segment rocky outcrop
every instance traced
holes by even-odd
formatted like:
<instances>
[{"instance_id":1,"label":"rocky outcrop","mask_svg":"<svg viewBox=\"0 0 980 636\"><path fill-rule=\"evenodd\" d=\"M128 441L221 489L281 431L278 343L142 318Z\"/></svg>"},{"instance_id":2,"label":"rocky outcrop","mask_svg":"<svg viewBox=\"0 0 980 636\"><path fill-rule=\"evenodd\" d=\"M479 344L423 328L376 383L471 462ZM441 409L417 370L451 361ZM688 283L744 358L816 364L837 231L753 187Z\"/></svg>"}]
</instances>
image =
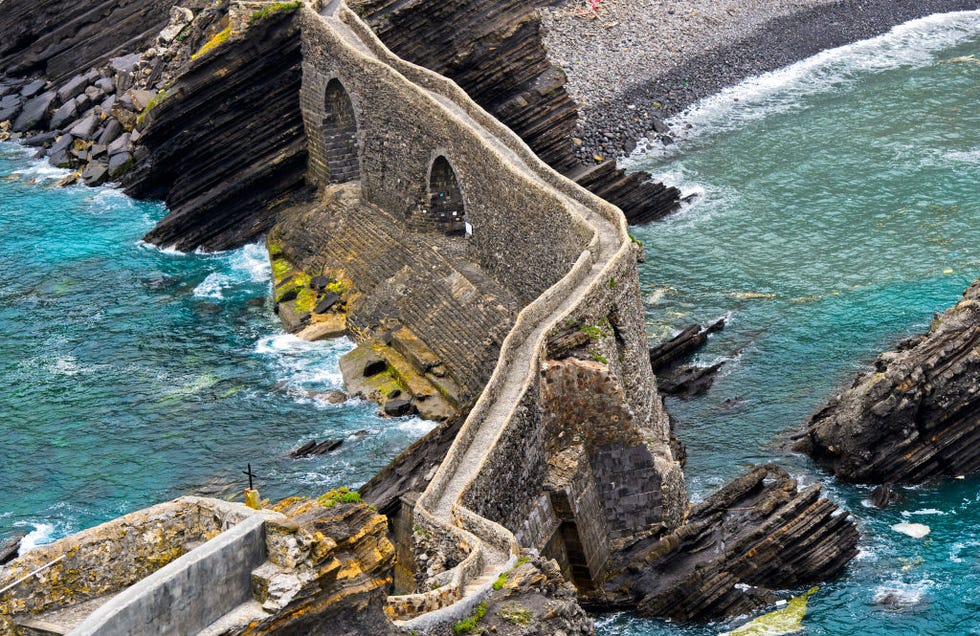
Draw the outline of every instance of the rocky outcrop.
<instances>
[{"instance_id":1,"label":"rocky outcrop","mask_svg":"<svg viewBox=\"0 0 980 636\"><path fill-rule=\"evenodd\" d=\"M980 469L980 355L980 281L976 281L964 294L962 300L933 321L930 331L900 343L896 350L881 354L875 362L875 371L857 377L850 388L834 398L808 421L795 446L844 480L867 483L918 483L931 479L974 472Z\"/></svg>"},{"instance_id":2,"label":"rocky outcrop","mask_svg":"<svg viewBox=\"0 0 980 636\"><path fill-rule=\"evenodd\" d=\"M285 514L288 521L268 529L269 560L252 574L254 597L270 615L221 632L222 636L275 634L280 635L336 636L355 634L390 635L402 633L384 616L383 605L394 564L394 547L388 539L386 519L364 504L344 501L338 495L339 491L331 491L317 500L290 498L271 508Z\"/></svg>"},{"instance_id":3,"label":"rocky outcrop","mask_svg":"<svg viewBox=\"0 0 980 636\"><path fill-rule=\"evenodd\" d=\"M270 228L278 211L306 197L305 176L307 159L306 140L298 103L301 74L300 44L292 12L284 11L259 20L250 20L247 30L194 60L173 83L150 113L140 142L146 153L124 180L127 193L139 198L163 198L170 212L145 238L148 242L185 249L220 250L239 246L262 235Z\"/></svg>"},{"instance_id":4,"label":"rocky outcrop","mask_svg":"<svg viewBox=\"0 0 980 636\"><path fill-rule=\"evenodd\" d=\"M3 18L0 22L0 74L22 77L40 75L55 83L61 83L82 70L103 65L112 57L148 48L168 22L170 9L177 4L176 0L95 0L84 2L69 0L6 0L3 4ZM182 1L182 6L204 7L208 2L201 0Z\"/></svg>"},{"instance_id":5,"label":"rocky outcrop","mask_svg":"<svg viewBox=\"0 0 980 636\"><path fill-rule=\"evenodd\" d=\"M599 161L599 167L582 166L575 153L575 132L578 119L578 107L565 90L566 78L564 72L552 64L542 43L540 18L534 3L523 0L451 0L446 2L375 0L356 0L350 4L372 27L385 44L398 56L453 79L480 105L517 133L546 163L622 209L631 223L643 223L666 215L679 207L680 191L652 181L646 173L627 174L615 167L615 161Z\"/></svg>"},{"instance_id":6,"label":"rocky outcrop","mask_svg":"<svg viewBox=\"0 0 980 636\"><path fill-rule=\"evenodd\" d=\"M585 607L608 609L635 607L643 615L668 618L678 621L705 621L749 612L775 602L773 590L793 588L832 577L856 554L858 534L853 520L835 504L821 497L818 484L799 490L796 482L783 469L773 465L756 467L690 510L683 524L665 536L638 541L615 556L615 572L601 589L584 596Z\"/></svg>"}]
</instances>

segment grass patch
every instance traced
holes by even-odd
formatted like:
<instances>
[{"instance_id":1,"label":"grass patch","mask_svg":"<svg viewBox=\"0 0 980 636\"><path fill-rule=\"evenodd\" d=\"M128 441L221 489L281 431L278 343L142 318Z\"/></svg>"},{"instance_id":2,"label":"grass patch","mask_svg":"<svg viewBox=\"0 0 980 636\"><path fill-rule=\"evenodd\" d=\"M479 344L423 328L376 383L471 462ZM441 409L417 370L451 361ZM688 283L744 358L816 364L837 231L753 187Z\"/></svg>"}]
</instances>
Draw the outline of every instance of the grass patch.
<instances>
[{"instance_id":1,"label":"grass patch","mask_svg":"<svg viewBox=\"0 0 980 636\"><path fill-rule=\"evenodd\" d=\"M594 326L590 325L583 325L580 327L580 331L587 335L587 336L593 340L597 340L603 336L604 334L602 327L597 325Z\"/></svg>"},{"instance_id":2,"label":"grass patch","mask_svg":"<svg viewBox=\"0 0 980 636\"><path fill-rule=\"evenodd\" d=\"M293 2L278 2L264 7L253 12L249 18L249 23L251 23L266 19L278 13L295 11L304 4L298 1Z\"/></svg>"},{"instance_id":3,"label":"grass patch","mask_svg":"<svg viewBox=\"0 0 980 636\"><path fill-rule=\"evenodd\" d=\"M533 613L528 609L516 603L506 606L501 609L500 614L501 618L515 625L529 625L533 617Z\"/></svg>"},{"instance_id":4,"label":"grass patch","mask_svg":"<svg viewBox=\"0 0 980 636\"><path fill-rule=\"evenodd\" d=\"M498 591L502 589L506 584L508 580L508 576L506 572L500 574L496 580L492 585L493 590Z\"/></svg>"},{"instance_id":5,"label":"grass patch","mask_svg":"<svg viewBox=\"0 0 980 636\"><path fill-rule=\"evenodd\" d=\"M341 487L329 491L318 498L317 502L319 506L330 508L334 507L338 503L359 503L361 500L361 495L356 491L351 490L346 487Z\"/></svg>"},{"instance_id":6,"label":"grass patch","mask_svg":"<svg viewBox=\"0 0 980 636\"><path fill-rule=\"evenodd\" d=\"M464 634L472 632L476 629L479 621L485 616L487 609L486 602L481 602L475 609L472 615L455 623L453 627L454 634Z\"/></svg>"},{"instance_id":7,"label":"grass patch","mask_svg":"<svg viewBox=\"0 0 980 636\"><path fill-rule=\"evenodd\" d=\"M191 56L191 60L195 60L216 48L229 39L231 32L231 24L224 29L216 34L209 40L195 53Z\"/></svg>"},{"instance_id":8,"label":"grass patch","mask_svg":"<svg viewBox=\"0 0 980 636\"><path fill-rule=\"evenodd\" d=\"M591 355L592 360L604 364L608 364L607 358L597 352L593 351L592 350Z\"/></svg>"}]
</instances>

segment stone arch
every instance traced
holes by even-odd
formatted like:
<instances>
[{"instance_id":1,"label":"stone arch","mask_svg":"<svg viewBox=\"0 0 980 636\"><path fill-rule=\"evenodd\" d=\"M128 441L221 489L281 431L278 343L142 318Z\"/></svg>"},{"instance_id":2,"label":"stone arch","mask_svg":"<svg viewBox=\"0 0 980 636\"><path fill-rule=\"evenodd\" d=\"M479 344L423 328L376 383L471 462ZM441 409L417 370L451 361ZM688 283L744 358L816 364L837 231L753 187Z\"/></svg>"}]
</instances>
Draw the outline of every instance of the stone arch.
<instances>
[{"instance_id":1,"label":"stone arch","mask_svg":"<svg viewBox=\"0 0 980 636\"><path fill-rule=\"evenodd\" d=\"M329 183L342 183L360 179L360 162L358 144L358 132L355 112L349 95L341 82L335 78L329 81L324 92L324 116L321 128L324 148L324 156L327 166Z\"/></svg>"},{"instance_id":2,"label":"stone arch","mask_svg":"<svg viewBox=\"0 0 980 636\"><path fill-rule=\"evenodd\" d=\"M431 164L429 173L428 196L428 220L438 228L450 236L461 236L471 233L465 212L465 205L455 172L445 155L438 155Z\"/></svg>"}]
</instances>

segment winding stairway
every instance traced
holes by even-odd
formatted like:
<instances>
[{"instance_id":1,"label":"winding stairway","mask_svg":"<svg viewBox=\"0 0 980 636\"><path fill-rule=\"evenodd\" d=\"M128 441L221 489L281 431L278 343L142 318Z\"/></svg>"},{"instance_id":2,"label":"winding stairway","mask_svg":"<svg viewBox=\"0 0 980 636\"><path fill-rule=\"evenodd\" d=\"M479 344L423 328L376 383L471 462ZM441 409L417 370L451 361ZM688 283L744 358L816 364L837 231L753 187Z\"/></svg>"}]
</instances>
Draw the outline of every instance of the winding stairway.
<instances>
[{"instance_id":1,"label":"winding stairway","mask_svg":"<svg viewBox=\"0 0 980 636\"><path fill-rule=\"evenodd\" d=\"M550 169L512 132L476 105L459 87L443 77L394 56L340 0L333 0L319 6L319 19L346 48L375 62L386 64L420 89L428 99L475 130L483 142L517 170L534 180L541 189L560 197L568 208L591 230L592 239L569 272L519 313L514 327L506 339L492 376L430 484L419 499L415 509L416 522L469 548L469 554L454 568L443 575L444 584L436 590L420 594L389 597L388 610L405 628L424 628L464 616L477 604L501 572L512 566L520 549L512 532L463 506L465 492L484 466L484 462L509 425L515 411L538 375L548 333L583 302L591 290L605 283L623 258L633 258L622 212Z\"/></svg>"}]
</instances>

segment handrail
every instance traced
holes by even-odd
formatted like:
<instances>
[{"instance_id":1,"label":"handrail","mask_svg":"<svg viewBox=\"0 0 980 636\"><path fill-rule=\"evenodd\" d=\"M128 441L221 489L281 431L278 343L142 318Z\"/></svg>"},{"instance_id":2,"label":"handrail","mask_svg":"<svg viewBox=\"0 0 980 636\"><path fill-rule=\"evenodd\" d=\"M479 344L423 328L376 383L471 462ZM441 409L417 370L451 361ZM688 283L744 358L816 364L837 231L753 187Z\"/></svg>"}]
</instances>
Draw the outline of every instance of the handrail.
<instances>
[{"instance_id":1,"label":"handrail","mask_svg":"<svg viewBox=\"0 0 980 636\"><path fill-rule=\"evenodd\" d=\"M62 555L48 563L40 567L1 589L0 590L0 595L10 590L31 577L52 566L65 558L65 554Z\"/></svg>"}]
</instances>

